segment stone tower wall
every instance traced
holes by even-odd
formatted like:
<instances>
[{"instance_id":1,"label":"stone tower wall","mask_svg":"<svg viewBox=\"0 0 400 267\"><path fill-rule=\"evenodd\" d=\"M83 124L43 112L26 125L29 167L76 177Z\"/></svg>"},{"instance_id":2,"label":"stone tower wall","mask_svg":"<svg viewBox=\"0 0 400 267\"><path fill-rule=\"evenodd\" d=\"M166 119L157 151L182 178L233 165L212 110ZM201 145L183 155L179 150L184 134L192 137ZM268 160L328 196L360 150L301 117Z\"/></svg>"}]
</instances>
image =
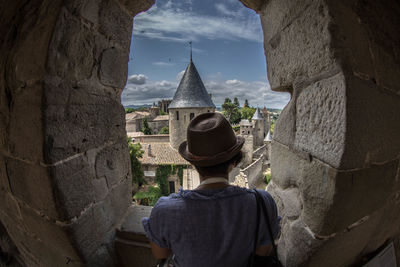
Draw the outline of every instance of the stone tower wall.
<instances>
[{"instance_id":1,"label":"stone tower wall","mask_svg":"<svg viewBox=\"0 0 400 267\"><path fill-rule=\"evenodd\" d=\"M254 145L256 147L263 145L264 136L265 130L265 121L263 120L252 120L253 127Z\"/></svg>"},{"instance_id":2,"label":"stone tower wall","mask_svg":"<svg viewBox=\"0 0 400 267\"><path fill-rule=\"evenodd\" d=\"M399 175L400 127L400 36L399 3L393 0L379 1L314 1L308 0L292 1L286 0L250 1L242 0L260 14L264 33L264 44L271 90L291 92L291 99L281 114L275 128L271 159L272 179L268 189L277 201L282 219L282 234L279 241L279 255L285 266L345 266L361 262L361 258L391 240L397 240L400 233L400 179ZM398 263L400 258L400 250L397 246Z\"/></svg>"},{"instance_id":3,"label":"stone tower wall","mask_svg":"<svg viewBox=\"0 0 400 267\"><path fill-rule=\"evenodd\" d=\"M194 117L200 114L208 112L214 112L216 108L181 108L177 109L169 109L169 122L170 144L174 149L178 149L179 145L186 140L187 132L187 128L190 122L190 113L194 113ZM176 112L179 111L179 121L177 118Z\"/></svg>"},{"instance_id":4,"label":"stone tower wall","mask_svg":"<svg viewBox=\"0 0 400 267\"><path fill-rule=\"evenodd\" d=\"M125 85L133 15L152 6L152 0L133 4L128 1L45 1L4 1L0 3L1 37L0 44L3 52L0 56L0 223L19 251L19 256L26 266L115 266L114 239L116 226L131 202L131 180L129 156L126 139L124 111L120 101L121 92Z\"/></svg>"}]
</instances>

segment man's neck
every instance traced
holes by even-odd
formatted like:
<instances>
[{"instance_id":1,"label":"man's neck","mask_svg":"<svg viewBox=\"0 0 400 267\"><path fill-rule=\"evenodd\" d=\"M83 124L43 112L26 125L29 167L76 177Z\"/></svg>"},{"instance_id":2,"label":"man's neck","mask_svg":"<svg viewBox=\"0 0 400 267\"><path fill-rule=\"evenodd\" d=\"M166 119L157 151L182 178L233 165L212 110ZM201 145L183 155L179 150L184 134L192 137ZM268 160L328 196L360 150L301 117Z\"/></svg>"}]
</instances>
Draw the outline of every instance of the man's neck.
<instances>
[{"instance_id":1,"label":"man's neck","mask_svg":"<svg viewBox=\"0 0 400 267\"><path fill-rule=\"evenodd\" d=\"M206 189L214 189L223 188L228 186L230 185L225 182L215 182L217 183L212 183L200 185L196 188L196 190L199 189L199 190ZM220 174L222 175L206 176L200 176L200 182L201 184L204 180L205 181L210 178L223 178L227 180L225 181L229 181L229 174Z\"/></svg>"}]
</instances>

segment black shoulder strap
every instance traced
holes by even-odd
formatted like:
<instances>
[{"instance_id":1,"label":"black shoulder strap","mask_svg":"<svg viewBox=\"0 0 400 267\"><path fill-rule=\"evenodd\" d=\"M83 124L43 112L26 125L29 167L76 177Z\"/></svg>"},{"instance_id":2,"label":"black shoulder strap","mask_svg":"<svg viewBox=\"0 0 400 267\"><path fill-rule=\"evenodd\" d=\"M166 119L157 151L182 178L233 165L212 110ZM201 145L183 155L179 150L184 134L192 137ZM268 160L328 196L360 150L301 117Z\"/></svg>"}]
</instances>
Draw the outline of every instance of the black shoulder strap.
<instances>
[{"instance_id":1,"label":"black shoulder strap","mask_svg":"<svg viewBox=\"0 0 400 267\"><path fill-rule=\"evenodd\" d=\"M266 222L267 224L268 231L271 238L271 242L273 249L275 255L277 255L277 249L275 243L274 237L272 232L269 218L267 209L265 205L265 202L263 198L259 192L255 189L254 190L257 201L257 206L261 206L262 209L264 214L263 213Z\"/></svg>"},{"instance_id":2,"label":"black shoulder strap","mask_svg":"<svg viewBox=\"0 0 400 267\"><path fill-rule=\"evenodd\" d=\"M256 202L256 226L254 243L253 252L251 257L249 266L253 266L254 258L257 246L258 236L260 224L260 218L261 210L260 201L258 201L258 197L256 192L255 194Z\"/></svg>"}]
</instances>

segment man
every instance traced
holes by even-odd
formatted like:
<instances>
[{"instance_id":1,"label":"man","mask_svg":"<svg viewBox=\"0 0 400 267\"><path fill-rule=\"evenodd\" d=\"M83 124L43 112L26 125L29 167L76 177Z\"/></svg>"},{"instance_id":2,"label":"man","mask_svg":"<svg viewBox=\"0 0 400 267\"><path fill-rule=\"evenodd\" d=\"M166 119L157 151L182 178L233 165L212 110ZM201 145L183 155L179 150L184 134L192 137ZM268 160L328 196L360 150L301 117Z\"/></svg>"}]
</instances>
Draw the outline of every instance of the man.
<instances>
[{"instance_id":1,"label":"man","mask_svg":"<svg viewBox=\"0 0 400 267\"><path fill-rule=\"evenodd\" d=\"M195 190L181 190L176 194L160 198L152 210L150 218L144 218L142 222L151 245L154 256L158 259L165 259L173 253L176 266L188 267L203 266L246 266L254 246L254 235L257 224L256 200L252 190L229 185L228 179L229 173L240 161L242 156L241 149L244 143L244 138L235 135L229 122L220 113L204 113L194 118L189 124L187 132L187 140L180 145L179 150L180 155L195 166L200 175L200 184ZM260 217L256 254L263 256L271 254L271 241L275 239L280 230L276 204L270 195L264 191L260 191L267 208L273 237L269 236L264 217Z\"/></svg>"}]
</instances>

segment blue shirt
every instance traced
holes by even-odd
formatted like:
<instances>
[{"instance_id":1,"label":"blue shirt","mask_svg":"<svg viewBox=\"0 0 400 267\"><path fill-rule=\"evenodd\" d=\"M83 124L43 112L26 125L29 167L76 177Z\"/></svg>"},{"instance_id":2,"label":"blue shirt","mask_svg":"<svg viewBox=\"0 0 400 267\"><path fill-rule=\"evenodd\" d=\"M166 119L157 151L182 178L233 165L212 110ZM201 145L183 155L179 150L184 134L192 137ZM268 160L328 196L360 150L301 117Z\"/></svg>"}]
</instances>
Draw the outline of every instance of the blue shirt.
<instances>
[{"instance_id":1,"label":"blue shirt","mask_svg":"<svg viewBox=\"0 0 400 267\"><path fill-rule=\"evenodd\" d=\"M230 186L220 189L194 190L181 190L177 193L169 196L160 198L152 210L149 218L143 218L142 222L147 236L151 241L164 248L170 248L175 255L175 260L179 267L214 266L245 266L253 250L256 223L256 199L254 194L251 190L234 186ZM269 219L274 238L278 235L280 228L279 224L280 218L277 214L277 210L275 202L268 192L259 190L262 195L269 213ZM261 216L258 245L269 245L272 239L269 234L263 215Z\"/></svg>"}]
</instances>

